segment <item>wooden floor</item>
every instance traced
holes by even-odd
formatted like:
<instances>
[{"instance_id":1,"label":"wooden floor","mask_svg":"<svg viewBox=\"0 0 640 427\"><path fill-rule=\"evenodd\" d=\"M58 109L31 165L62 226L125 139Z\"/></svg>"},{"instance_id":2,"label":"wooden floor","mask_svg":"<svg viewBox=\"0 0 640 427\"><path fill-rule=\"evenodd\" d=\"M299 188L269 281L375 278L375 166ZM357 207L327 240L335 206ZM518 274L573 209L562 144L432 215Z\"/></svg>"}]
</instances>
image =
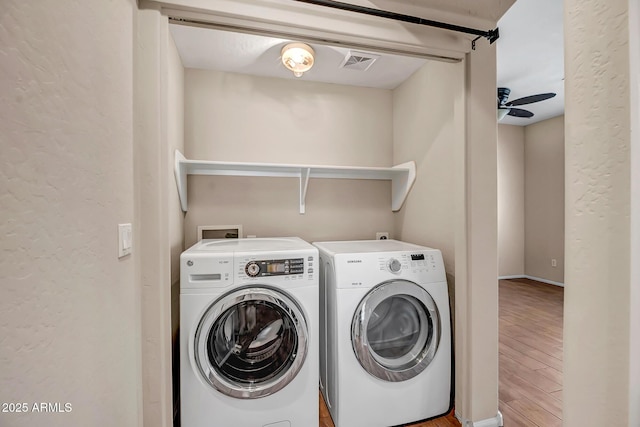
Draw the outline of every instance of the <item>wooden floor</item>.
<instances>
[{"instance_id":1,"label":"wooden floor","mask_svg":"<svg viewBox=\"0 0 640 427\"><path fill-rule=\"evenodd\" d=\"M460 422L455 417L452 410L447 416L429 421L407 425L407 427L461 427ZM335 427L321 394L319 396L319 414L320 418L319 427Z\"/></svg>"},{"instance_id":2,"label":"wooden floor","mask_svg":"<svg viewBox=\"0 0 640 427\"><path fill-rule=\"evenodd\" d=\"M499 408L504 418L504 427L551 427L562 426L562 356L563 288L526 279L500 280L499 287ZM453 412L445 417L421 423L412 424L411 427L460 427L460 422L454 417ZM320 427L335 427L325 404L320 394Z\"/></svg>"},{"instance_id":3,"label":"wooden floor","mask_svg":"<svg viewBox=\"0 0 640 427\"><path fill-rule=\"evenodd\" d=\"M549 427L562 426L562 384L563 304L564 288L545 284L526 279L500 280L499 289L499 408L504 417L504 427Z\"/></svg>"}]
</instances>

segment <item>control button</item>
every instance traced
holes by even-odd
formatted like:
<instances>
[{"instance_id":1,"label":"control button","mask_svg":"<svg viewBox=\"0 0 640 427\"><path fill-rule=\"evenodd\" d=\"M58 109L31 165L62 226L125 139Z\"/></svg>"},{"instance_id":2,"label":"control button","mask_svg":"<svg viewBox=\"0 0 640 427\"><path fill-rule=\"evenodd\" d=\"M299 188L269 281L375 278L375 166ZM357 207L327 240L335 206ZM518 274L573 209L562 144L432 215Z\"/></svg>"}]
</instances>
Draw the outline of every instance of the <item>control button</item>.
<instances>
[{"instance_id":1,"label":"control button","mask_svg":"<svg viewBox=\"0 0 640 427\"><path fill-rule=\"evenodd\" d=\"M257 263L253 262L249 262L245 267L245 271L248 276L253 277L257 276L260 272L260 267Z\"/></svg>"},{"instance_id":2,"label":"control button","mask_svg":"<svg viewBox=\"0 0 640 427\"><path fill-rule=\"evenodd\" d=\"M308 259L308 261L313 261L313 256L309 256Z\"/></svg>"},{"instance_id":3,"label":"control button","mask_svg":"<svg viewBox=\"0 0 640 427\"><path fill-rule=\"evenodd\" d=\"M401 268L401 263L398 259L392 258L387 262L387 266L390 271L394 273L400 272Z\"/></svg>"}]
</instances>

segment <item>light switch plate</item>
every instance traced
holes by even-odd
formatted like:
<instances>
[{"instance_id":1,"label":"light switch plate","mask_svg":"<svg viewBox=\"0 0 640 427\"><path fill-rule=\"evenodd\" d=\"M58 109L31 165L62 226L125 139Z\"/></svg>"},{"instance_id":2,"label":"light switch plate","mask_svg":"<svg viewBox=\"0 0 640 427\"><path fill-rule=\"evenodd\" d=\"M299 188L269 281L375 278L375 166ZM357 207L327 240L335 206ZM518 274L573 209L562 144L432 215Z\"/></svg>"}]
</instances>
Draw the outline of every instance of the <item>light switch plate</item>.
<instances>
[{"instance_id":1,"label":"light switch plate","mask_svg":"<svg viewBox=\"0 0 640 427\"><path fill-rule=\"evenodd\" d=\"M118 259L128 255L132 253L132 226L129 222L125 224L118 224Z\"/></svg>"}]
</instances>

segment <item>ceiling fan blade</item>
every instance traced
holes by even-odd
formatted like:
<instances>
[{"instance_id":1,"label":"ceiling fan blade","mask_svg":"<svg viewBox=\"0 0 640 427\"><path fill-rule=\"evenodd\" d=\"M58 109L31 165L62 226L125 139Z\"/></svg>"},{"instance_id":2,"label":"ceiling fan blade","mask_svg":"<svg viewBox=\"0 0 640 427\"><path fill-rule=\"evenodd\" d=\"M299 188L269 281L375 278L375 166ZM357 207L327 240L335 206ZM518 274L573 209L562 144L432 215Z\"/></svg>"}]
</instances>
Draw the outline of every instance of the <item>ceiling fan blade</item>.
<instances>
[{"instance_id":1,"label":"ceiling fan blade","mask_svg":"<svg viewBox=\"0 0 640 427\"><path fill-rule=\"evenodd\" d=\"M530 111L522 109L516 108L510 108L508 113L507 114L511 116L525 118L529 118L535 116L533 115L535 114Z\"/></svg>"},{"instance_id":2,"label":"ceiling fan blade","mask_svg":"<svg viewBox=\"0 0 640 427\"><path fill-rule=\"evenodd\" d=\"M506 106L516 106L528 104L543 101L555 97L557 93L544 93L542 94L532 95L514 100L507 103L506 102Z\"/></svg>"}]
</instances>

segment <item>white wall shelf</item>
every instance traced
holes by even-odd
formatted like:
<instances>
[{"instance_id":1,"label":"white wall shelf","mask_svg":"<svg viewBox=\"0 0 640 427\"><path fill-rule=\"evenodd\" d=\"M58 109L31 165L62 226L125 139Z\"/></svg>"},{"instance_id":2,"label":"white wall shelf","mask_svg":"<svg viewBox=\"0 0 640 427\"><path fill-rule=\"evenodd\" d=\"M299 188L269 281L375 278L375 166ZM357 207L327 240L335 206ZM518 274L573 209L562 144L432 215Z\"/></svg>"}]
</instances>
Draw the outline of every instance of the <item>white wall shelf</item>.
<instances>
[{"instance_id":1,"label":"white wall shelf","mask_svg":"<svg viewBox=\"0 0 640 427\"><path fill-rule=\"evenodd\" d=\"M411 161L392 167L363 167L283 164L233 162L187 160L180 151L176 150L175 157L174 169L182 210L187 212L187 175L215 175L238 176L289 177L298 178L300 183L300 214L305 213L305 201L310 178L334 178L351 179L390 180L392 184L392 196L391 207L394 212L400 210L415 180L416 174L415 162Z\"/></svg>"}]
</instances>

